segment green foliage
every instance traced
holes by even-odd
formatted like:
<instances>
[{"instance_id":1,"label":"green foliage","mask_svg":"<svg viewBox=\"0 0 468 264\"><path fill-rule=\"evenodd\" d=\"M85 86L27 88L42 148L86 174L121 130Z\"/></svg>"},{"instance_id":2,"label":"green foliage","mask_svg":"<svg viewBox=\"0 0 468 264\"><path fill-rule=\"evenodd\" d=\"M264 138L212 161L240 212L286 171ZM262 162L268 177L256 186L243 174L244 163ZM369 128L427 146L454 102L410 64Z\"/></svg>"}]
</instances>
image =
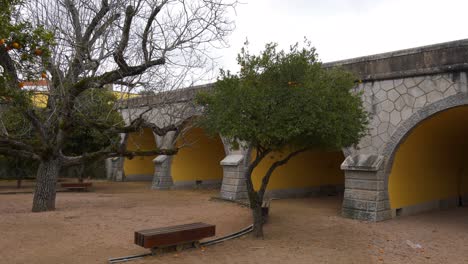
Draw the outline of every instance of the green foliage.
<instances>
[{"instance_id":1,"label":"green foliage","mask_svg":"<svg viewBox=\"0 0 468 264\"><path fill-rule=\"evenodd\" d=\"M28 22L18 20L18 7L22 4L22 0L0 0L0 51L8 52L15 62L16 69L22 80L35 80L40 79L45 70L42 64L43 62L42 58L50 56L50 51L49 47L54 44L54 37L52 33L41 26L35 27ZM9 88L17 90L18 86L8 87L8 80L9 76L2 74L3 70L0 68L0 95L9 98L13 96L5 91Z\"/></svg>"},{"instance_id":2,"label":"green foliage","mask_svg":"<svg viewBox=\"0 0 468 264\"><path fill-rule=\"evenodd\" d=\"M34 177L38 167L38 162L33 160L24 159L16 157L8 156L4 156L0 155L0 178L9 179L21 179L32 178Z\"/></svg>"},{"instance_id":3,"label":"green foliage","mask_svg":"<svg viewBox=\"0 0 468 264\"><path fill-rule=\"evenodd\" d=\"M277 44L268 44L260 56L252 55L244 48L238 58L241 69L239 74L221 71L221 76L217 83L213 92L200 94L197 101L204 106L205 113L200 119L200 124L212 133L219 133L234 142L239 141L248 143L252 147L275 151L289 147L293 149L304 148L317 148L336 149L356 144L366 131L367 115L363 109L359 95L353 94L354 78L352 74L339 69L323 69L314 49L307 42L305 48L299 48L298 44L291 46L289 52L277 51Z\"/></svg>"},{"instance_id":4,"label":"green foliage","mask_svg":"<svg viewBox=\"0 0 468 264\"><path fill-rule=\"evenodd\" d=\"M99 89L88 89L78 97L73 117L73 126L65 147L64 153L68 155L80 155L87 153L94 152L119 142L120 138L118 134L107 129L102 129L103 127L108 128L118 125L122 125L123 121L121 115L115 110L114 106L117 99L115 95L110 91Z\"/></svg>"}]
</instances>

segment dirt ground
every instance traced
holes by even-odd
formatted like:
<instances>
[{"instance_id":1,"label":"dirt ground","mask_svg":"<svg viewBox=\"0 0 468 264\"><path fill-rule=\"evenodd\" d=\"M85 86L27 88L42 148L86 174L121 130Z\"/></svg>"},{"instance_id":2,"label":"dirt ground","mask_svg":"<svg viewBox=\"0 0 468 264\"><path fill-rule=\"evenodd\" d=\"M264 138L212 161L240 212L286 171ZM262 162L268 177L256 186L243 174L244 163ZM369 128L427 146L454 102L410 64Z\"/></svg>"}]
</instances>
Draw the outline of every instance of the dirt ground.
<instances>
[{"instance_id":1,"label":"dirt ground","mask_svg":"<svg viewBox=\"0 0 468 264\"><path fill-rule=\"evenodd\" d=\"M134 230L200 221L217 224L217 235L221 236L238 230L248 225L251 220L248 208L225 202L210 200L218 191L205 190L150 191L147 183L98 183L94 191L85 193L58 193L56 212L30 213L32 194L0 194L0 263L106 263L108 258L144 253L148 251L133 244L133 234ZM276 200L271 203L271 213L269 221L265 227L265 240L258 240L249 236L201 249L195 249L146 258L128 263L142 264L151 263L237 263L360 263L468 263L468 208L460 208L400 218L378 223L366 223L339 217L339 210L341 201L339 197ZM5 183L1 183L0 193L8 190ZM421 249L411 248L416 244L421 244Z\"/></svg>"}]
</instances>

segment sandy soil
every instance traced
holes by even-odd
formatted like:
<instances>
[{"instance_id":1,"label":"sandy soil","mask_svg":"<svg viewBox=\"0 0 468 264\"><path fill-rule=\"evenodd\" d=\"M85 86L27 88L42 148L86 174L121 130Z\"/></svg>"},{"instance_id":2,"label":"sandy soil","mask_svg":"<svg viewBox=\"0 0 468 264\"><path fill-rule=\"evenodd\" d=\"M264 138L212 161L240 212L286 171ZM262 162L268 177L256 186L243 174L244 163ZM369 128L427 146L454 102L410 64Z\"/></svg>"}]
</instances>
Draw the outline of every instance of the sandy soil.
<instances>
[{"instance_id":1,"label":"sandy soil","mask_svg":"<svg viewBox=\"0 0 468 264\"><path fill-rule=\"evenodd\" d=\"M0 263L106 263L107 258L143 253L147 251L133 244L133 230L199 221L217 224L217 235L223 235L237 230L249 224L250 216L248 209L234 204L209 200L217 191L198 190L194 191L151 191L142 183L98 183L94 192L84 193L58 193L58 211L34 214L29 212L31 204L31 194L0 195ZM282 263L468 263L468 208L461 208L423 214L377 223L368 223L345 219L339 216L340 197L319 198L278 200L272 201L270 219L265 228L265 240L257 240L249 236L201 249L197 249L151 257L129 263L141 264L145 263ZM414 244L420 244L423 249L414 249L408 245L407 240Z\"/></svg>"}]
</instances>

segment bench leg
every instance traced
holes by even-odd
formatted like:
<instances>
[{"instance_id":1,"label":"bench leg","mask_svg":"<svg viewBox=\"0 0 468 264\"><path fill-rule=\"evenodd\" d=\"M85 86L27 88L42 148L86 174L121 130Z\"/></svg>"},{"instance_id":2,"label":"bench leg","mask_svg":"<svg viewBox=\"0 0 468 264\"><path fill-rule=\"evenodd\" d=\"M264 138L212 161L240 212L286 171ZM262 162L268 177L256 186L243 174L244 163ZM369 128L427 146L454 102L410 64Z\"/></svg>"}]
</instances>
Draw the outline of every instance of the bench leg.
<instances>
[{"instance_id":1,"label":"bench leg","mask_svg":"<svg viewBox=\"0 0 468 264\"><path fill-rule=\"evenodd\" d=\"M194 241L192 244L193 247L199 249L201 246L200 241Z\"/></svg>"},{"instance_id":2,"label":"bench leg","mask_svg":"<svg viewBox=\"0 0 468 264\"><path fill-rule=\"evenodd\" d=\"M159 247L160 248L153 248L151 249L151 253L153 256L156 255L162 255L163 251L163 248Z\"/></svg>"},{"instance_id":3,"label":"bench leg","mask_svg":"<svg viewBox=\"0 0 468 264\"><path fill-rule=\"evenodd\" d=\"M177 245L176 246L176 251L179 252L183 251L184 247L184 244L179 244Z\"/></svg>"}]
</instances>

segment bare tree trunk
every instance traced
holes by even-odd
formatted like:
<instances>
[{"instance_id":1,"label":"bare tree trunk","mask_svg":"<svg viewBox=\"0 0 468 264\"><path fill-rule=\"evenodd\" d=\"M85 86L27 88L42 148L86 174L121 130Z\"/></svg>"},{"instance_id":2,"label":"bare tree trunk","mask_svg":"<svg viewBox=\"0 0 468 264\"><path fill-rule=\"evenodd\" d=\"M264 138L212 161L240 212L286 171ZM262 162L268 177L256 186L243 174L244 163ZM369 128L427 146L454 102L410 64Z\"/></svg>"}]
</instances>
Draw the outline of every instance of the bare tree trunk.
<instances>
[{"instance_id":1,"label":"bare tree trunk","mask_svg":"<svg viewBox=\"0 0 468 264\"><path fill-rule=\"evenodd\" d=\"M41 161L39 166L36 179L36 186L34 195L32 211L35 212L39 212L55 210L56 188L56 184L61 164L59 159L49 159L51 160Z\"/></svg>"},{"instance_id":2,"label":"bare tree trunk","mask_svg":"<svg viewBox=\"0 0 468 264\"><path fill-rule=\"evenodd\" d=\"M260 201L256 201L256 204L251 206L253 214L254 221L253 226L253 235L257 238L263 238L264 235L263 232L264 217L262 213L262 200L258 200Z\"/></svg>"}]
</instances>

